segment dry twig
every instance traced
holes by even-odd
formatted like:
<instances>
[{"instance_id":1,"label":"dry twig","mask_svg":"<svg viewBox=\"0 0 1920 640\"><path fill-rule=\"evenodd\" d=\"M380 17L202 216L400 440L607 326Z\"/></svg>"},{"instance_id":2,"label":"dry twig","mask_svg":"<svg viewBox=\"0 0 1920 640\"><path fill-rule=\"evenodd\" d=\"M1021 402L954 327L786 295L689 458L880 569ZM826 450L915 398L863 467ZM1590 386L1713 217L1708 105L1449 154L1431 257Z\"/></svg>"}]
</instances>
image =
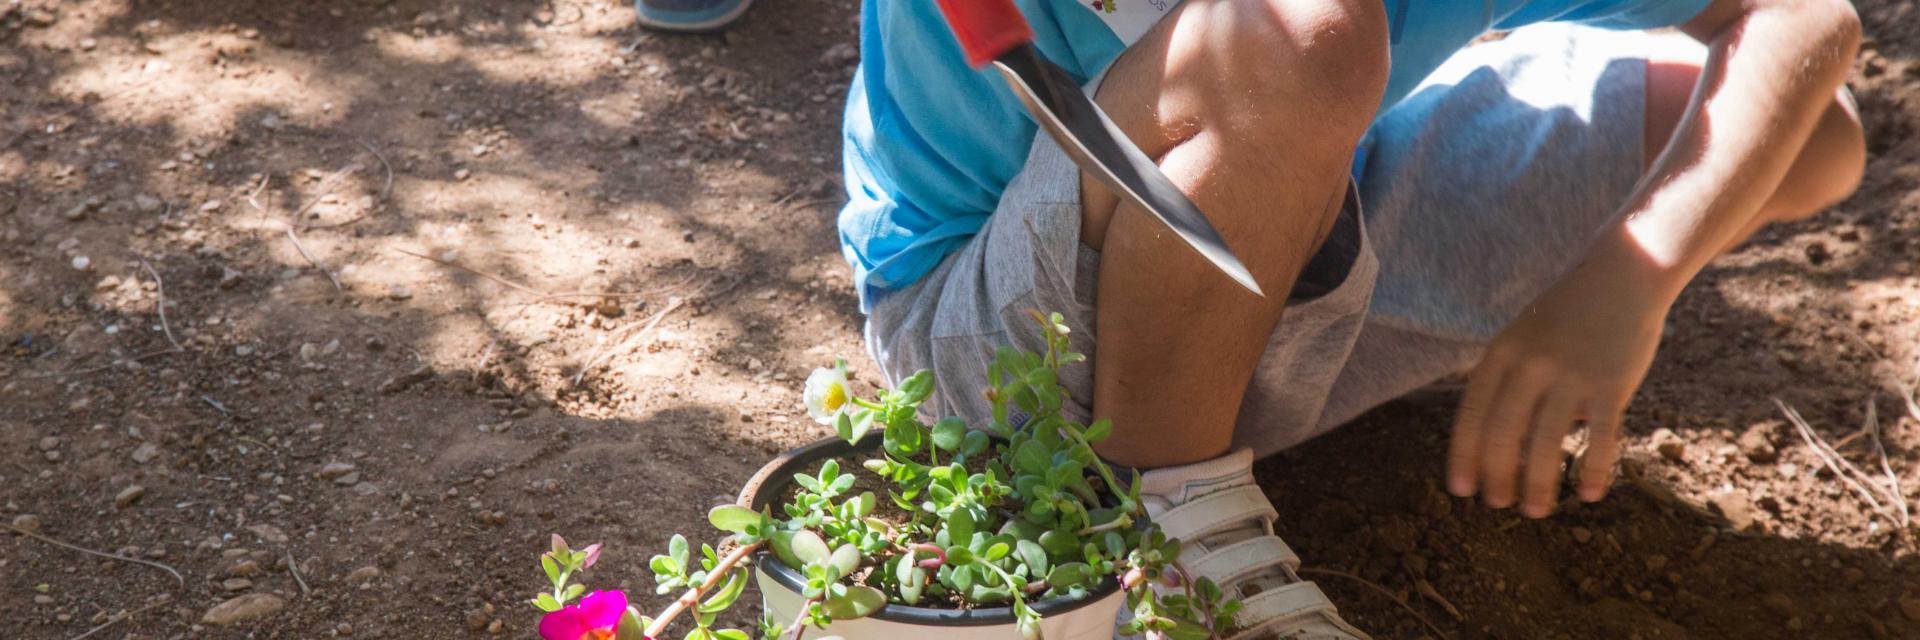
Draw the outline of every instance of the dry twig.
<instances>
[{"instance_id":1,"label":"dry twig","mask_svg":"<svg viewBox=\"0 0 1920 640\"><path fill-rule=\"evenodd\" d=\"M285 557L291 574L295 579L302 592L303 596L310 595L310 588L304 580L299 571L299 565L289 551L285 551Z\"/></svg>"},{"instance_id":2,"label":"dry twig","mask_svg":"<svg viewBox=\"0 0 1920 640\"><path fill-rule=\"evenodd\" d=\"M72 640L82 640L95 634L123 620L171 602L171 598L163 594L145 606L135 610L121 613L110 618L101 624L71 639Z\"/></svg>"},{"instance_id":3,"label":"dry twig","mask_svg":"<svg viewBox=\"0 0 1920 640\"><path fill-rule=\"evenodd\" d=\"M1794 426L1801 437L1814 452L1817 458L1838 478L1872 507L1875 512L1885 514L1890 511L1882 502L1882 498L1901 503L1899 510L1891 510L1893 519L1904 528L1910 522L1904 511L1904 498L1896 494L1890 495L1891 489L1879 486L1874 479L1842 456L1813 430L1810 424L1792 407L1776 397L1771 399ZM1866 414L1870 427L1877 430L1877 416L1870 400Z\"/></svg>"},{"instance_id":4,"label":"dry twig","mask_svg":"<svg viewBox=\"0 0 1920 640\"><path fill-rule=\"evenodd\" d=\"M393 251L414 257L426 260L448 267L464 271L521 292L546 298L551 296L547 293L505 278L491 274L447 260L394 247Z\"/></svg>"},{"instance_id":5,"label":"dry twig","mask_svg":"<svg viewBox=\"0 0 1920 640\"><path fill-rule=\"evenodd\" d=\"M285 228L285 233L299 254L304 258L314 267L322 272L328 279L337 291L344 292L344 288L330 269L316 258L303 246L295 232L293 224L289 223Z\"/></svg>"},{"instance_id":6,"label":"dry twig","mask_svg":"<svg viewBox=\"0 0 1920 640\"><path fill-rule=\"evenodd\" d=\"M1339 570L1303 567L1295 571L1303 575L1323 575L1339 577L1354 581L1386 597L1414 616L1430 631L1437 637L1443 640L1450 640L1449 636L1430 620L1407 603L1382 586L1359 576Z\"/></svg>"},{"instance_id":7,"label":"dry twig","mask_svg":"<svg viewBox=\"0 0 1920 640\"><path fill-rule=\"evenodd\" d=\"M1867 425L1865 429L1869 436L1872 449L1878 458L1880 468L1886 479L1886 488L1889 500L1895 507L1897 515L1896 522L1903 529L1911 523L1911 516L1899 477L1892 469L1882 435L1881 425L1877 415L1877 394L1868 401L1866 412Z\"/></svg>"},{"instance_id":8,"label":"dry twig","mask_svg":"<svg viewBox=\"0 0 1920 640\"><path fill-rule=\"evenodd\" d=\"M85 369L38 374L20 377L20 379L39 379L86 375L108 370L129 363L142 361L156 357L181 352L176 348L169 348L151 352L132 357L115 360L107 364Z\"/></svg>"},{"instance_id":9,"label":"dry twig","mask_svg":"<svg viewBox=\"0 0 1920 640\"><path fill-rule=\"evenodd\" d=\"M369 143L359 140L354 141L364 148L370 153L381 163L385 171L385 181L382 192L381 198L383 201L388 199L391 193L394 180L394 176L392 167L384 155Z\"/></svg>"},{"instance_id":10,"label":"dry twig","mask_svg":"<svg viewBox=\"0 0 1920 640\"><path fill-rule=\"evenodd\" d=\"M165 312L166 302L164 287L164 282L157 272L145 258L141 256L140 262L147 273L154 279L156 286L156 310L165 336L176 351L185 351L184 347L179 343L171 329Z\"/></svg>"},{"instance_id":11,"label":"dry twig","mask_svg":"<svg viewBox=\"0 0 1920 640\"><path fill-rule=\"evenodd\" d=\"M315 206L332 194L343 180L364 167L359 162L353 162L332 173L323 178L315 195L299 208L290 216L291 224L306 227L300 222L301 218Z\"/></svg>"},{"instance_id":12,"label":"dry twig","mask_svg":"<svg viewBox=\"0 0 1920 640\"><path fill-rule=\"evenodd\" d=\"M11 524L5 524L7 528L22 535L44 542L83 553L116 560L144 565L164 570L175 578L180 587L185 587L184 577L172 567L161 563L118 555L86 548L68 543L31 531L25 530Z\"/></svg>"},{"instance_id":13,"label":"dry twig","mask_svg":"<svg viewBox=\"0 0 1920 640\"><path fill-rule=\"evenodd\" d=\"M578 387L587 375L602 364L603 356L610 357L614 354L608 347L618 342L623 350L626 344L639 336L644 335L655 327L665 316L683 305L682 299L675 297L660 311L643 323L639 322L631 323L610 333L573 378L572 386ZM624 337L620 335L637 326L641 326L639 331Z\"/></svg>"}]
</instances>

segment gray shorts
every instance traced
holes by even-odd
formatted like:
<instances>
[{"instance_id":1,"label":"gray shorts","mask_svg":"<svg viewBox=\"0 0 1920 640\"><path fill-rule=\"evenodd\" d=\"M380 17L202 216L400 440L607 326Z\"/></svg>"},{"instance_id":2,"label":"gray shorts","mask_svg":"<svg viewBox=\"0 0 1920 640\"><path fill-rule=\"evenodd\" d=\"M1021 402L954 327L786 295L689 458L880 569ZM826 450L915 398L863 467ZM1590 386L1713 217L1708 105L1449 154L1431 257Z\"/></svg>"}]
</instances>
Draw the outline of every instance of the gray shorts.
<instances>
[{"instance_id":1,"label":"gray shorts","mask_svg":"<svg viewBox=\"0 0 1920 640\"><path fill-rule=\"evenodd\" d=\"M1265 456L1325 432L1371 408L1474 365L1488 340L1582 258L1596 235L1611 223L1642 173L1645 59L1655 36L1546 24L1461 51L1371 127L1360 151L1367 158L1357 186L1364 207L1337 228L1290 301L1254 375L1236 426L1235 442ZM866 328L867 343L890 381L930 368L940 382L931 411L982 421L990 409L977 390L995 350L1009 343L1037 352L1045 348L1026 309L1061 312L1074 330L1075 349L1097 359L1096 292L1100 255L1080 242L1079 171L1049 137L1041 135L982 232L916 284L876 295ZM1061 372L1075 402L1068 410L1085 419L1092 395L1091 363Z\"/></svg>"}]
</instances>

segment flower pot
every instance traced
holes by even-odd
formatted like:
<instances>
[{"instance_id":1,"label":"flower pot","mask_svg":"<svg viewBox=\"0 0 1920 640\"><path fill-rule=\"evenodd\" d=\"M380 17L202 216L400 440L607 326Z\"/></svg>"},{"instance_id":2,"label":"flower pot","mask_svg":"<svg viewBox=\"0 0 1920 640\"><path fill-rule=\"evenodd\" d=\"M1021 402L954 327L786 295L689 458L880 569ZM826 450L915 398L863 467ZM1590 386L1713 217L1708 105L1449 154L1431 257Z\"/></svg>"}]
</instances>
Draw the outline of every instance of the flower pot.
<instances>
[{"instance_id":1,"label":"flower pot","mask_svg":"<svg viewBox=\"0 0 1920 640\"><path fill-rule=\"evenodd\" d=\"M835 621L824 630L808 629L802 638L837 636L850 640L887 640L937 637L942 640L1004 640L1021 638L1010 606L962 610L909 606L895 603L886 605L868 617ZM1110 575L1082 599L1058 598L1029 602L1030 607L1043 616L1041 633L1049 640L1107 640L1113 637L1116 614L1125 603L1125 593ZM882 437L875 432L856 445L837 438L819 441L784 453L767 464L745 484L738 503L759 511L783 496L795 473L813 472L820 461L876 449ZM782 563L770 553L761 552L755 563L756 581L762 593L765 613L785 625L796 618L805 600L799 592L805 582L798 571Z\"/></svg>"}]
</instances>

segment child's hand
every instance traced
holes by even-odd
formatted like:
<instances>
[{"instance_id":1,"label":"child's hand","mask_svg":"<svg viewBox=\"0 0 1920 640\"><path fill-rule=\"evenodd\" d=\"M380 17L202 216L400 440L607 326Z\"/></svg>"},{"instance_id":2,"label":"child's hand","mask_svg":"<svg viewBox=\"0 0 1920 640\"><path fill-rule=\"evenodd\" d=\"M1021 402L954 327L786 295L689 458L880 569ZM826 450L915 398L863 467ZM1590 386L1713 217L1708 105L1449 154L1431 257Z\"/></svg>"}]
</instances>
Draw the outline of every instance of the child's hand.
<instances>
[{"instance_id":1,"label":"child's hand","mask_svg":"<svg viewBox=\"0 0 1920 640\"><path fill-rule=\"evenodd\" d=\"M1590 432L1577 487L1581 498L1594 502L1605 495L1617 457L1621 416L1643 379L1657 347L1670 299L1614 262L1603 268L1591 261L1564 278L1497 336L1473 371L1454 426L1449 457L1449 491L1463 497L1480 491L1488 505L1503 509L1523 497L1522 512L1529 517L1546 517L1558 501L1563 439L1577 423L1585 423Z\"/></svg>"}]
</instances>

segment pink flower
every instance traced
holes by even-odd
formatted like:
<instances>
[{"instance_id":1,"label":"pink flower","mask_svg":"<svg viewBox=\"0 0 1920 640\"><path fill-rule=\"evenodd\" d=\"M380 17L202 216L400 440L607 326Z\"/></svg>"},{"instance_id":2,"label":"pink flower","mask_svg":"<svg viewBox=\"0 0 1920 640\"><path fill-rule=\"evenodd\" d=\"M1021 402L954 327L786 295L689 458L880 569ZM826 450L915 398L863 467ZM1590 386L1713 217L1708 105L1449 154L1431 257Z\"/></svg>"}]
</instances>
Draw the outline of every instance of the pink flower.
<instances>
[{"instance_id":1,"label":"pink flower","mask_svg":"<svg viewBox=\"0 0 1920 640\"><path fill-rule=\"evenodd\" d=\"M588 594L576 605L563 608L546 614L541 619L537 629L544 640L609 640L615 637L616 629L628 605L628 598L621 590L608 591L596 591Z\"/></svg>"}]
</instances>

